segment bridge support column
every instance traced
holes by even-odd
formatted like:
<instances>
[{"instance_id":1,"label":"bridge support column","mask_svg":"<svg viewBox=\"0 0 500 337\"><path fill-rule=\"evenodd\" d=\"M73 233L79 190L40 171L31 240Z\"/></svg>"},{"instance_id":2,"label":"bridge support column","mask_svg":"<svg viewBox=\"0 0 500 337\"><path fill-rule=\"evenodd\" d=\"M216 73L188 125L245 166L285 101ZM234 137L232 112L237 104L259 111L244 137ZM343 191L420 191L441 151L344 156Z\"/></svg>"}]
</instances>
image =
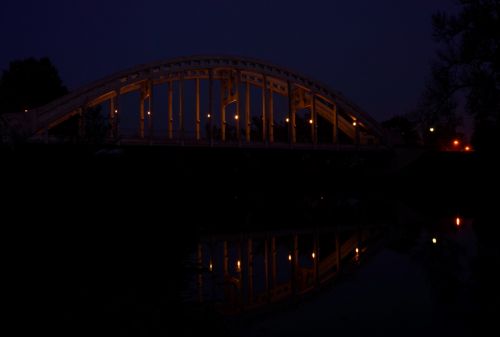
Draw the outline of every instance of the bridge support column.
<instances>
[{"instance_id":1,"label":"bridge support column","mask_svg":"<svg viewBox=\"0 0 500 337\"><path fill-rule=\"evenodd\" d=\"M183 74L181 74L179 82L179 123L180 135L181 145L184 145L185 136L185 132L184 111L184 81Z\"/></svg>"},{"instance_id":2,"label":"bridge support column","mask_svg":"<svg viewBox=\"0 0 500 337\"><path fill-rule=\"evenodd\" d=\"M268 92L269 95L268 100L268 105L269 133L268 131L269 137L269 143L274 143L274 110L273 91L271 87Z\"/></svg>"},{"instance_id":3,"label":"bridge support column","mask_svg":"<svg viewBox=\"0 0 500 337\"><path fill-rule=\"evenodd\" d=\"M83 141L83 139L86 135L85 134L86 125L85 117L86 109L84 106L83 108L79 108L78 131L78 134L80 141ZM47 141L48 139L48 131L47 133Z\"/></svg>"},{"instance_id":4,"label":"bridge support column","mask_svg":"<svg viewBox=\"0 0 500 337\"><path fill-rule=\"evenodd\" d=\"M247 79L246 85L245 104L245 128L246 142L249 144L251 141L251 123L252 125L250 108L251 102L250 84Z\"/></svg>"},{"instance_id":5,"label":"bridge support column","mask_svg":"<svg viewBox=\"0 0 500 337\"><path fill-rule=\"evenodd\" d=\"M226 141L226 123L227 125L226 116L226 99L225 95L227 90L228 89L226 84L225 83L224 79L221 79L220 94L220 105L221 121L220 119L221 127L221 141L224 142Z\"/></svg>"},{"instance_id":6,"label":"bridge support column","mask_svg":"<svg viewBox=\"0 0 500 337\"><path fill-rule=\"evenodd\" d=\"M173 84L172 80L167 82L168 102L168 139L171 140L173 139Z\"/></svg>"},{"instance_id":7,"label":"bridge support column","mask_svg":"<svg viewBox=\"0 0 500 337\"><path fill-rule=\"evenodd\" d=\"M315 94L311 92L312 97L311 98L311 110L310 108L311 116L311 140L313 145L317 145L317 128L318 124L316 106L316 101Z\"/></svg>"},{"instance_id":8,"label":"bridge support column","mask_svg":"<svg viewBox=\"0 0 500 337\"><path fill-rule=\"evenodd\" d=\"M237 142L240 146L241 142L240 131L241 108L240 87L241 74L238 70L236 80L236 113L235 118L236 134Z\"/></svg>"},{"instance_id":9,"label":"bridge support column","mask_svg":"<svg viewBox=\"0 0 500 337\"><path fill-rule=\"evenodd\" d=\"M337 106L335 103L333 106L333 113L332 134L333 140L332 138L333 144L338 144L338 117Z\"/></svg>"},{"instance_id":10,"label":"bridge support column","mask_svg":"<svg viewBox=\"0 0 500 337\"><path fill-rule=\"evenodd\" d=\"M267 83L267 79L265 75L263 75L262 97L262 117L261 115L262 121L261 120L262 126L262 141L267 144L267 136L266 138L267 133L267 129L266 122L267 124L266 113L266 105Z\"/></svg>"},{"instance_id":11,"label":"bridge support column","mask_svg":"<svg viewBox=\"0 0 500 337\"><path fill-rule=\"evenodd\" d=\"M152 80L148 81L147 93L148 97L148 109L147 113L148 125L148 136L150 144L152 144L153 140L154 132L154 125L153 121L154 111L154 102L153 85Z\"/></svg>"},{"instance_id":12,"label":"bridge support column","mask_svg":"<svg viewBox=\"0 0 500 337\"><path fill-rule=\"evenodd\" d=\"M146 90L143 86L141 89L140 96L140 101L139 120L139 137L144 140L145 134L145 109L144 105L145 105L146 94Z\"/></svg>"},{"instance_id":13,"label":"bridge support column","mask_svg":"<svg viewBox=\"0 0 500 337\"><path fill-rule=\"evenodd\" d=\"M118 140L119 138L119 91L117 91L116 96L111 99L110 104L109 119L111 127L111 132L110 137L113 139Z\"/></svg>"},{"instance_id":14,"label":"bridge support column","mask_svg":"<svg viewBox=\"0 0 500 337\"><path fill-rule=\"evenodd\" d=\"M211 68L209 71L209 91L208 112L208 125L209 127L208 134L210 146L213 146L214 141L213 128L213 76L213 71Z\"/></svg>"},{"instance_id":15,"label":"bridge support column","mask_svg":"<svg viewBox=\"0 0 500 337\"><path fill-rule=\"evenodd\" d=\"M200 80L198 77L196 80L196 128L195 126L196 141L199 142L201 138L200 129L201 118L200 113Z\"/></svg>"},{"instance_id":16,"label":"bridge support column","mask_svg":"<svg viewBox=\"0 0 500 337\"><path fill-rule=\"evenodd\" d=\"M296 121L295 104L293 96L293 88L292 84L289 80L287 84L288 86L288 136L290 145L292 145L296 143Z\"/></svg>"}]
</instances>

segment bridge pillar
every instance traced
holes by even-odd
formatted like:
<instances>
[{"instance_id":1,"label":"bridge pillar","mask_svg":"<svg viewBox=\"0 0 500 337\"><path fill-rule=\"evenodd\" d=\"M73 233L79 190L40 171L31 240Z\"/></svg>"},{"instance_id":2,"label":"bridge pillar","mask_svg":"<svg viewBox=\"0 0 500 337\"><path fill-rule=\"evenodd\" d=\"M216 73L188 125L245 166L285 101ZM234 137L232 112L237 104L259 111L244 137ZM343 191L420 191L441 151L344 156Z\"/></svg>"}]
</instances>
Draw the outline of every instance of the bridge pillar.
<instances>
[{"instance_id":1,"label":"bridge pillar","mask_svg":"<svg viewBox=\"0 0 500 337\"><path fill-rule=\"evenodd\" d=\"M151 80L148 83L147 91L148 97L148 109L147 113L148 125L148 137L151 145L152 141L153 143L154 129L153 119L154 113L154 103L153 84Z\"/></svg>"},{"instance_id":2,"label":"bridge pillar","mask_svg":"<svg viewBox=\"0 0 500 337\"><path fill-rule=\"evenodd\" d=\"M236 82L235 86L236 86L235 90L237 91L235 92L236 98L236 111L235 120L236 132L237 142L240 146L241 142L240 132L241 106L240 91L241 75L240 71L237 71Z\"/></svg>"},{"instance_id":3,"label":"bridge pillar","mask_svg":"<svg viewBox=\"0 0 500 337\"><path fill-rule=\"evenodd\" d=\"M78 115L79 113L78 126L78 136L80 140L81 141L85 136L85 127L86 129L85 122L85 113L86 109L84 107L77 109L79 110ZM47 134L48 136L48 131Z\"/></svg>"},{"instance_id":4,"label":"bridge pillar","mask_svg":"<svg viewBox=\"0 0 500 337\"><path fill-rule=\"evenodd\" d=\"M147 96L146 91L146 87L145 89L144 86L141 88L140 95L140 100L139 121L139 137L144 140L145 132L145 108L144 108L146 96Z\"/></svg>"},{"instance_id":5,"label":"bridge pillar","mask_svg":"<svg viewBox=\"0 0 500 337\"><path fill-rule=\"evenodd\" d=\"M117 91L116 96L113 97L110 101L109 121L111 126L110 134L110 138L117 140L119 139L119 91Z\"/></svg>"},{"instance_id":6,"label":"bridge pillar","mask_svg":"<svg viewBox=\"0 0 500 337\"><path fill-rule=\"evenodd\" d=\"M246 142L249 144L251 141L251 122L252 124L251 117L250 106L251 104L250 99L251 101L250 84L248 80L247 80L246 84L245 105L245 128Z\"/></svg>"},{"instance_id":7,"label":"bridge pillar","mask_svg":"<svg viewBox=\"0 0 500 337\"><path fill-rule=\"evenodd\" d=\"M266 136L267 132L266 121L266 104L267 82L267 78L264 74L263 76L262 97L262 117L261 115L262 121L262 140L265 144L267 142L267 138Z\"/></svg>"},{"instance_id":8,"label":"bridge pillar","mask_svg":"<svg viewBox=\"0 0 500 337\"><path fill-rule=\"evenodd\" d=\"M273 92L272 88L269 88L268 94L269 94L268 98L268 102L269 130L269 143L273 144L274 140L274 107L273 96Z\"/></svg>"},{"instance_id":9,"label":"bridge pillar","mask_svg":"<svg viewBox=\"0 0 500 337\"><path fill-rule=\"evenodd\" d=\"M292 84L289 80L287 84L288 88L288 136L290 145L292 145L296 143L296 125L295 103L293 97L293 86Z\"/></svg>"},{"instance_id":10,"label":"bridge pillar","mask_svg":"<svg viewBox=\"0 0 500 337\"><path fill-rule=\"evenodd\" d=\"M332 138L333 144L338 144L338 115L337 106L334 102L333 107L333 113L332 134Z\"/></svg>"},{"instance_id":11,"label":"bridge pillar","mask_svg":"<svg viewBox=\"0 0 500 337\"><path fill-rule=\"evenodd\" d=\"M180 136L181 144L184 145L185 135L185 131L184 110L184 81L183 74L180 75L179 86L179 122Z\"/></svg>"},{"instance_id":12,"label":"bridge pillar","mask_svg":"<svg viewBox=\"0 0 500 337\"><path fill-rule=\"evenodd\" d=\"M172 80L167 82L168 102L168 139L171 140L173 139L173 84Z\"/></svg>"},{"instance_id":13,"label":"bridge pillar","mask_svg":"<svg viewBox=\"0 0 500 337\"><path fill-rule=\"evenodd\" d=\"M200 113L200 80L198 77L196 80L196 125L195 129L196 137L196 141L199 142L201 138L200 129L201 118Z\"/></svg>"},{"instance_id":14,"label":"bridge pillar","mask_svg":"<svg viewBox=\"0 0 500 337\"><path fill-rule=\"evenodd\" d=\"M318 124L316 106L316 98L314 92L311 93L312 96L311 99L311 121L312 119L311 128L311 137L312 143L313 145L317 145L317 132Z\"/></svg>"},{"instance_id":15,"label":"bridge pillar","mask_svg":"<svg viewBox=\"0 0 500 337\"><path fill-rule=\"evenodd\" d=\"M209 71L209 90L208 111L208 125L209 127L208 134L210 146L213 146L214 139L213 130L213 78L213 71L211 68Z\"/></svg>"},{"instance_id":16,"label":"bridge pillar","mask_svg":"<svg viewBox=\"0 0 500 337\"><path fill-rule=\"evenodd\" d=\"M220 92L220 105L221 121L220 119L221 127L221 141L224 142L226 141L226 93L228 89L227 82L223 79L221 79Z\"/></svg>"}]
</instances>

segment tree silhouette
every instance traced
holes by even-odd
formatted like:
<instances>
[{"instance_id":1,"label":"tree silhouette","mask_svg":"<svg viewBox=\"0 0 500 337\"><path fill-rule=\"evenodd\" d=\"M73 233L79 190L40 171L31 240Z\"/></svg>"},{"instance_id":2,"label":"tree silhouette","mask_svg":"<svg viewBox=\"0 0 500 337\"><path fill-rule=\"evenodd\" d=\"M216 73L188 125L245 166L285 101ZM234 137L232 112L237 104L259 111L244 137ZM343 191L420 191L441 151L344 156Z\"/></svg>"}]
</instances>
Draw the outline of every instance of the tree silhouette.
<instances>
[{"instance_id":1,"label":"tree silhouette","mask_svg":"<svg viewBox=\"0 0 500 337\"><path fill-rule=\"evenodd\" d=\"M434 37L442 46L437 55L437 59L432 68L431 79L424 91L420 108L420 116L425 128L432 126L441 131L448 136L461 121L456 115L457 105L457 96L464 98L466 111L474 117L475 125L473 137L474 146L480 149L496 148L499 144L498 140L500 113L500 0L459 0L461 11L456 15L449 15L445 13L438 13L433 16Z\"/></svg>"},{"instance_id":2,"label":"tree silhouette","mask_svg":"<svg viewBox=\"0 0 500 337\"><path fill-rule=\"evenodd\" d=\"M48 58L34 59L36 58L27 58L29 59L12 61L8 70L4 70L0 82L0 114L16 112L20 112L42 106L68 93L66 88L62 83L57 70Z\"/></svg>"}]
</instances>

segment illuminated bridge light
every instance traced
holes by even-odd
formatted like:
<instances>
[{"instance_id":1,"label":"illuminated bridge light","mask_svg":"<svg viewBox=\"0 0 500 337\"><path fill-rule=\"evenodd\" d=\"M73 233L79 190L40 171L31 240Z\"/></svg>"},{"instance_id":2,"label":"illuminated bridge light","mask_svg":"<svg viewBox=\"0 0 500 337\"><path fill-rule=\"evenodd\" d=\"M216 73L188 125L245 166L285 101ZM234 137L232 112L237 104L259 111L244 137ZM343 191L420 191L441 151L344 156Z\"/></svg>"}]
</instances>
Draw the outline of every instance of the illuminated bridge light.
<instances>
[{"instance_id":1,"label":"illuminated bridge light","mask_svg":"<svg viewBox=\"0 0 500 337\"><path fill-rule=\"evenodd\" d=\"M312 255L312 259L315 259L316 255L315 252L312 252L311 257Z\"/></svg>"},{"instance_id":2,"label":"illuminated bridge light","mask_svg":"<svg viewBox=\"0 0 500 337\"><path fill-rule=\"evenodd\" d=\"M209 271L212 272L213 270L213 266L212 262L210 262L209 267Z\"/></svg>"},{"instance_id":3,"label":"illuminated bridge light","mask_svg":"<svg viewBox=\"0 0 500 337\"><path fill-rule=\"evenodd\" d=\"M357 126L357 122L355 120L352 124L353 126Z\"/></svg>"},{"instance_id":4,"label":"illuminated bridge light","mask_svg":"<svg viewBox=\"0 0 500 337\"><path fill-rule=\"evenodd\" d=\"M456 217L455 222L457 227L461 225L461 218L460 217Z\"/></svg>"},{"instance_id":5,"label":"illuminated bridge light","mask_svg":"<svg viewBox=\"0 0 500 337\"><path fill-rule=\"evenodd\" d=\"M309 124L313 124L313 120L311 118L309 121Z\"/></svg>"},{"instance_id":6,"label":"illuminated bridge light","mask_svg":"<svg viewBox=\"0 0 500 337\"><path fill-rule=\"evenodd\" d=\"M114 112L116 114L118 114L118 109L115 109Z\"/></svg>"},{"instance_id":7,"label":"illuminated bridge light","mask_svg":"<svg viewBox=\"0 0 500 337\"><path fill-rule=\"evenodd\" d=\"M207 118L211 119L209 118L211 118L211 114L207 114Z\"/></svg>"},{"instance_id":8,"label":"illuminated bridge light","mask_svg":"<svg viewBox=\"0 0 500 337\"><path fill-rule=\"evenodd\" d=\"M290 253L288 256L288 260L291 261L292 261L292 256Z\"/></svg>"},{"instance_id":9,"label":"illuminated bridge light","mask_svg":"<svg viewBox=\"0 0 500 337\"><path fill-rule=\"evenodd\" d=\"M429 130L431 133L435 131L435 128L434 127L430 127Z\"/></svg>"},{"instance_id":10,"label":"illuminated bridge light","mask_svg":"<svg viewBox=\"0 0 500 337\"><path fill-rule=\"evenodd\" d=\"M151 115L151 111L147 111L147 115L150 116Z\"/></svg>"},{"instance_id":11,"label":"illuminated bridge light","mask_svg":"<svg viewBox=\"0 0 500 337\"><path fill-rule=\"evenodd\" d=\"M239 259L237 262L237 271L241 271L241 262Z\"/></svg>"},{"instance_id":12,"label":"illuminated bridge light","mask_svg":"<svg viewBox=\"0 0 500 337\"><path fill-rule=\"evenodd\" d=\"M24 112L27 113L28 111L28 109L25 109Z\"/></svg>"},{"instance_id":13,"label":"illuminated bridge light","mask_svg":"<svg viewBox=\"0 0 500 337\"><path fill-rule=\"evenodd\" d=\"M359 248L356 248L355 251L356 254L359 254Z\"/></svg>"},{"instance_id":14,"label":"illuminated bridge light","mask_svg":"<svg viewBox=\"0 0 500 337\"><path fill-rule=\"evenodd\" d=\"M467 152L471 151L471 147L469 146L465 146L464 150Z\"/></svg>"},{"instance_id":15,"label":"illuminated bridge light","mask_svg":"<svg viewBox=\"0 0 500 337\"><path fill-rule=\"evenodd\" d=\"M239 118L238 114L237 116L236 114L234 117L235 120L238 120Z\"/></svg>"},{"instance_id":16,"label":"illuminated bridge light","mask_svg":"<svg viewBox=\"0 0 500 337\"><path fill-rule=\"evenodd\" d=\"M437 240L434 236L432 239L432 243L435 244L437 244Z\"/></svg>"},{"instance_id":17,"label":"illuminated bridge light","mask_svg":"<svg viewBox=\"0 0 500 337\"><path fill-rule=\"evenodd\" d=\"M286 123L289 123L290 121L291 120L287 117L285 120Z\"/></svg>"},{"instance_id":18,"label":"illuminated bridge light","mask_svg":"<svg viewBox=\"0 0 500 337\"><path fill-rule=\"evenodd\" d=\"M455 146L458 146L460 144L459 140L455 139L453 142L454 147Z\"/></svg>"}]
</instances>

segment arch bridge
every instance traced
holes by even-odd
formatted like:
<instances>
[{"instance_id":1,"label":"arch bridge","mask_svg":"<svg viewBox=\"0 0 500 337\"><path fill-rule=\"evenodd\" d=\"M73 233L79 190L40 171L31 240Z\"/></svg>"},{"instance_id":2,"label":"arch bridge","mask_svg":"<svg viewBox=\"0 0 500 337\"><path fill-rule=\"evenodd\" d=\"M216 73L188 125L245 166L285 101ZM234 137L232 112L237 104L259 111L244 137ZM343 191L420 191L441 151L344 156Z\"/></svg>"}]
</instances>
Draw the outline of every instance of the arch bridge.
<instances>
[{"instance_id":1,"label":"arch bridge","mask_svg":"<svg viewBox=\"0 0 500 337\"><path fill-rule=\"evenodd\" d=\"M231 143L246 144L261 143L270 144L283 143L379 145L383 139L383 132L376 121L340 93L318 82L290 70L257 60L238 57L216 56L194 56L142 65L113 75L75 91L41 108L28 112L29 132L35 140L48 140L50 132L70 119L78 119L78 133L85 132L85 110L97 106L104 107L108 127L107 136L110 141L136 141L148 143L175 143L224 144ZM139 98L133 105L133 118L134 132L129 134L123 124L125 118L122 113L125 109L123 97L133 92ZM158 102L163 100L164 108L158 108Z\"/></svg>"}]
</instances>

